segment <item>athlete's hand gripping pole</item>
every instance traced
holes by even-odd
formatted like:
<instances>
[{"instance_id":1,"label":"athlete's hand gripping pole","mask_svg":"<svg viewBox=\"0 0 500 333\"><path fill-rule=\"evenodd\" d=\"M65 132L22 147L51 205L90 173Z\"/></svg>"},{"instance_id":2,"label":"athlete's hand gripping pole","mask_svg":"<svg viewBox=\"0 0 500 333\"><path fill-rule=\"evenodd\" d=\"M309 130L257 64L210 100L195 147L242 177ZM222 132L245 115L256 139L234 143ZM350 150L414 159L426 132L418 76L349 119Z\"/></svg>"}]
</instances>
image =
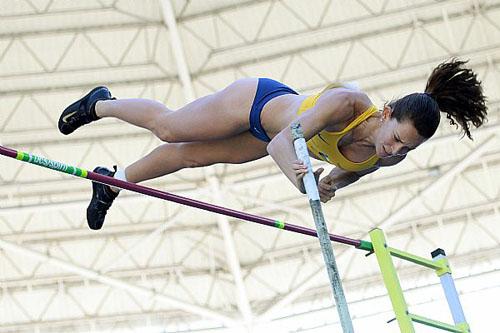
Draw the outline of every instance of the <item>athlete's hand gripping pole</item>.
<instances>
[{"instance_id":1,"label":"athlete's hand gripping pole","mask_svg":"<svg viewBox=\"0 0 500 333\"><path fill-rule=\"evenodd\" d=\"M335 300L339 317L344 333L352 333L354 332L350 315L342 286L341 280L339 275L331 242L328 236L328 232L321 207L320 198L315 178L312 169L312 167L302 129L299 123L292 123L291 127L293 140L297 158L306 165L308 170L303 179L305 189L308 196L314 219L321 248L327 269Z\"/></svg>"}]
</instances>

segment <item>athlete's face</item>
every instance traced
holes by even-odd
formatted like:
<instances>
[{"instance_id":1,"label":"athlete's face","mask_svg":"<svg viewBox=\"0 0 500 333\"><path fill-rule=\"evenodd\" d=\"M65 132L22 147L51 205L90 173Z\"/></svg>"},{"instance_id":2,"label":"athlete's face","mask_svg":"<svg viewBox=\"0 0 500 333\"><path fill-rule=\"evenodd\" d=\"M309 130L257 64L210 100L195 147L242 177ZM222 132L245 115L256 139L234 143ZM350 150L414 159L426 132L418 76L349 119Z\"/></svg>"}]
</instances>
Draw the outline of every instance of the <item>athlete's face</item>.
<instances>
[{"instance_id":1,"label":"athlete's face","mask_svg":"<svg viewBox=\"0 0 500 333\"><path fill-rule=\"evenodd\" d=\"M383 112L381 120L381 126L377 136L375 148L376 148L376 154L381 158L386 158L391 156L406 155L409 151L414 149L427 140L419 135L416 129L411 121L398 122L395 118L391 118L392 110L389 106L385 106Z\"/></svg>"}]
</instances>

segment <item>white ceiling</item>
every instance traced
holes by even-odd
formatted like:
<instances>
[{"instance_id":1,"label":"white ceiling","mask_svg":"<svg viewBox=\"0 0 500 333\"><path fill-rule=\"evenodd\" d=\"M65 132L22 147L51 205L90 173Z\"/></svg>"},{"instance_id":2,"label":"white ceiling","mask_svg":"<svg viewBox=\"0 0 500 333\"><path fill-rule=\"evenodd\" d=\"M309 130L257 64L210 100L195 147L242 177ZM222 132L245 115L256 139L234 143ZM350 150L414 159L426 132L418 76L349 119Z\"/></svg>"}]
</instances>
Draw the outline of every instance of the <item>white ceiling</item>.
<instances>
[{"instance_id":1,"label":"white ceiling","mask_svg":"<svg viewBox=\"0 0 500 333\"><path fill-rule=\"evenodd\" d=\"M435 65L455 55L467 60L483 82L491 113L487 125L473 132L474 142L461 138L458 132L443 121L435 137L415 151L398 167L381 170L346 189L339 191L334 201L323 206L330 232L358 239L368 239L367 232L378 225L384 229L391 245L425 257L438 246L447 249L461 295L468 301L483 291L485 303L499 287L500 226L499 222L500 184L499 116L500 1L464 0L281 0L229 1L173 0L173 7L195 97L217 91L239 77L275 77L305 94L318 91L331 81L356 81L378 105L411 92L423 90L427 76ZM0 332L77 331L144 331L145 324L167 331L218 328L225 324L258 323L274 320L276 331L306 331L310 319L319 327L338 327L317 239L236 220L131 193L122 193L114 205L101 232L93 232L86 227L85 211L90 195L90 182L2 157L0 165L0 236L5 246L0 252ZM54 0L0 0L0 144L88 169L98 165L128 165L160 144L150 133L113 120L103 120L64 138L57 130L57 120L63 108L93 86L107 84L115 96L154 98L174 109L183 105L185 96L159 1L105 0L70 1ZM217 165L213 168L184 170L145 184L169 192L313 228L307 200L292 187L269 158L243 165ZM375 259L341 245L334 246L356 329L369 324L373 331L397 332L395 323L386 324L392 315ZM404 264L398 266L411 308L426 313L435 297L437 278L424 269ZM463 301L473 329L494 322L484 314L479 315ZM449 320L444 310L436 316ZM222 230L228 221L230 232Z\"/></svg>"}]
</instances>

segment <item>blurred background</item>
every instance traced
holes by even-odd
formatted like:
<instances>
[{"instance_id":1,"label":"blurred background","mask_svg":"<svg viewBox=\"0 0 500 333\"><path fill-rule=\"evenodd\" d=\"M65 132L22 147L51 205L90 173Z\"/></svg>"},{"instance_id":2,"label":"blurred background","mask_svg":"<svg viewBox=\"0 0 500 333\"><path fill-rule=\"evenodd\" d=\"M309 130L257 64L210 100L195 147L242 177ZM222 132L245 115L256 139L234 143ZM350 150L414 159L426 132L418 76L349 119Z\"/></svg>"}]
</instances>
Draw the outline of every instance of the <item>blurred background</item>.
<instances>
[{"instance_id":1,"label":"blurred background","mask_svg":"<svg viewBox=\"0 0 500 333\"><path fill-rule=\"evenodd\" d=\"M428 75L437 64L454 56L467 60L483 84L489 107L489 123L473 132L474 142L462 137L459 131L443 119L437 134L396 167L382 169L337 192L336 198L323 206L330 232L358 239L368 239L367 233L376 226L383 228L391 246L429 258L430 252L439 247L446 249L466 316L473 332L494 332L500 294L500 170L499 121L500 1L472 0L147 0L0 0L0 141L2 145L88 169L98 166L128 165L161 144L151 133L107 118L64 138L57 130L57 119L64 108L96 85L107 85L116 97L157 99L175 110L194 98L215 92L241 77L267 77L279 80L303 94L314 94L331 82L356 82L380 109L386 102L413 92L423 92ZM0 237L4 245L0 250L0 332L340 332L340 326L317 239L236 220L124 191L109 212L104 228L99 233L87 229L85 212L91 193L91 182L1 157L0 162ZM294 188L269 157L251 163L186 170L145 183L145 185L214 204L314 228L307 198ZM375 257L342 245L333 244L356 332L399 332L390 303ZM411 312L452 323L438 278L431 270L395 261ZM438 332L418 324L416 332Z\"/></svg>"}]
</instances>

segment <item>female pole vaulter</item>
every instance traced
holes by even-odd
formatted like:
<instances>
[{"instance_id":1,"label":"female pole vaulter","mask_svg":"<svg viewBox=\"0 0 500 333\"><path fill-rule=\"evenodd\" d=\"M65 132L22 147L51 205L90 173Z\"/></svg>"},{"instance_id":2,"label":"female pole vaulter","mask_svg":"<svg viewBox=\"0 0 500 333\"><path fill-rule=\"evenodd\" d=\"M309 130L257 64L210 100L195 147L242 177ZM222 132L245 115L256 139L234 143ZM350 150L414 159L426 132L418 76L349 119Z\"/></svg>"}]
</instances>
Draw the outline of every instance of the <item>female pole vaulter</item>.
<instances>
[{"instance_id":1,"label":"female pole vaulter","mask_svg":"<svg viewBox=\"0 0 500 333\"><path fill-rule=\"evenodd\" d=\"M452 124L460 125L465 135L471 139L470 126L480 127L486 119L487 111L481 83L474 72L465 66L465 61L452 59L437 65L428 79L424 92L410 94L385 105L379 110L364 92L331 85L318 94L309 96L301 95L282 83L266 78L247 78L238 80L218 92L198 99L177 110L172 110L157 101L142 99L114 99L107 87L97 87L65 109L59 119L58 128L65 136L84 125L102 118L113 117L149 130L165 143L124 169L97 167L94 172L135 183L166 175L184 168L201 167L219 163L243 163L261 158L269 154L289 180L303 193L302 178L307 171L305 165L296 158L289 125L296 120L301 124L311 157L336 166L318 184L321 201L326 203L335 195L335 191L384 166L395 165L404 159L407 154L432 137L438 127L441 111ZM91 229L101 229L105 216L119 190L94 181L92 198L87 210L87 219ZM320 168L314 172L318 180L324 169Z\"/></svg>"}]
</instances>

